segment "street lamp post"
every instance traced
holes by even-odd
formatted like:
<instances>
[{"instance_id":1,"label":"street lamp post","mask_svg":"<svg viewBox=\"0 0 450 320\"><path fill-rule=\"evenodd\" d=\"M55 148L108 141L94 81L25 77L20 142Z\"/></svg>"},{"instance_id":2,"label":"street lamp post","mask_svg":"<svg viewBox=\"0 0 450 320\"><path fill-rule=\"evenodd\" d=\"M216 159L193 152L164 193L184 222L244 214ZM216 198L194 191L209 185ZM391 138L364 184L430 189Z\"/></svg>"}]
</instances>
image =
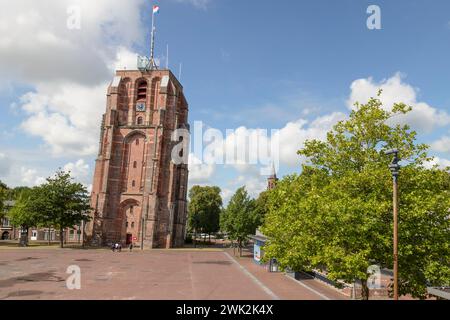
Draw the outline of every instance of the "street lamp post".
<instances>
[{"instance_id":1,"label":"street lamp post","mask_svg":"<svg viewBox=\"0 0 450 320\"><path fill-rule=\"evenodd\" d=\"M398 179L400 171L400 167L399 163L400 159L398 154L400 152L396 149L392 149L394 150L387 151L385 155L394 155L394 158L389 166L393 179L393 241L393 253L394 275L394 300L398 300L399 296L398 293Z\"/></svg>"}]
</instances>

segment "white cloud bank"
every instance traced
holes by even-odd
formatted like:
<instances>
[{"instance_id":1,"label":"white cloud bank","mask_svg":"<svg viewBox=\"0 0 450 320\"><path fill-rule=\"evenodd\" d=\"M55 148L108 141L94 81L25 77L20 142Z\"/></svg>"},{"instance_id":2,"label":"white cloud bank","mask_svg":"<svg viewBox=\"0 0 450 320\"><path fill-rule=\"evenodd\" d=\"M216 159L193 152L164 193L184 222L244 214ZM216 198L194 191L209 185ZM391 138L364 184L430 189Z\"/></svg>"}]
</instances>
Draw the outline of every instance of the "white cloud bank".
<instances>
[{"instance_id":1,"label":"white cloud bank","mask_svg":"<svg viewBox=\"0 0 450 320\"><path fill-rule=\"evenodd\" d=\"M9 175L11 167L11 160L6 154L2 153L0 153L0 178Z\"/></svg>"},{"instance_id":2,"label":"white cloud bank","mask_svg":"<svg viewBox=\"0 0 450 320\"><path fill-rule=\"evenodd\" d=\"M438 152L446 153L450 153L450 137L448 136L443 136L438 140L432 143L431 144L431 149Z\"/></svg>"},{"instance_id":3,"label":"white cloud bank","mask_svg":"<svg viewBox=\"0 0 450 320\"><path fill-rule=\"evenodd\" d=\"M144 28L140 22L141 4L148 3L144 0L98 0L94 1L86 0L17 0L8 2L7 9L0 11L0 69L1 75L18 82L32 84L47 82L71 81L88 85L95 85L109 77L111 62L115 60L118 45L129 47L137 41L144 41ZM80 28L69 28L68 23L73 17L72 7L79 7Z\"/></svg>"},{"instance_id":4,"label":"white cloud bank","mask_svg":"<svg viewBox=\"0 0 450 320\"><path fill-rule=\"evenodd\" d=\"M189 184L204 184L209 182L211 177L213 176L216 170L216 166L213 164L207 164L203 163L192 153L190 153L189 158Z\"/></svg>"},{"instance_id":5,"label":"white cloud bank","mask_svg":"<svg viewBox=\"0 0 450 320\"><path fill-rule=\"evenodd\" d=\"M424 167L429 169L437 165L440 169L445 169L448 167L450 167L450 160L437 157L433 157L435 158L431 161L425 163L424 166Z\"/></svg>"},{"instance_id":6,"label":"white cloud bank","mask_svg":"<svg viewBox=\"0 0 450 320\"><path fill-rule=\"evenodd\" d=\"M145 28L141 25L141 5L147 2L143 0L101 0L97 1L79 0L40 0L19 0L8 3L8 10L0 11L0 76L13 82L33 87L33 90L23 95L17 104L25 113L25 119L21 125L22 129L29 134L42 138L53 156L86 156L95 155L98 145L99 124L106 105L106 89L116 69L136 69L136 54L126 48L131 47L133 43L145 41L144 32ZM80 8L80 28L71 29L66 25L73 14L72 7Z\"/></svg>"},{"instance_id":7,"label":"white cloud bank","mask_svg":"<svg viewBox=\"0 0 450 320\"><path fill-rule=\"evenodd\" d=\"M371 97L375 97L379 89L384 90L381 99L385 108L390 109L396 103L402 102L413 107L413 111L396 119L399 123L408 123L415 129L421 130L426 132L430 132L436 127L442 127L450 124L450 115L446 112L435 108L424 102L418 100L418 92L419 90L404 82L401 74L397 73L391 78L378 82L374 81L372 78L362 79L358 79L351 84L351 93L348 102L348 108L353 109L355 102L366 103Z\"/></svg>"}]
</instances>

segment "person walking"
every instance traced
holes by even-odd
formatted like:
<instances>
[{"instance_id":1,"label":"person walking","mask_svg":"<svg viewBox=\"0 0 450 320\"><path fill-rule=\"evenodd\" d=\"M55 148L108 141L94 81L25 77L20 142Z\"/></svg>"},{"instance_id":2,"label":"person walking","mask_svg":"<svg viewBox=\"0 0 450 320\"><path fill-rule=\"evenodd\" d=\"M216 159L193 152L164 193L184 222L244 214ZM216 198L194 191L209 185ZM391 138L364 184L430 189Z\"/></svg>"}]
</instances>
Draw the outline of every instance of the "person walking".
<instances>
[{"instance_id":1,"label":"person walking","mask_svg":"<svg viewBox=\"0 0 450 320\"><path fill-rule=\"evenodd\" d=\"M129 247L129 251L132 252L133 248L133 243L130 243Z\"/></svg>"}]
</instances>

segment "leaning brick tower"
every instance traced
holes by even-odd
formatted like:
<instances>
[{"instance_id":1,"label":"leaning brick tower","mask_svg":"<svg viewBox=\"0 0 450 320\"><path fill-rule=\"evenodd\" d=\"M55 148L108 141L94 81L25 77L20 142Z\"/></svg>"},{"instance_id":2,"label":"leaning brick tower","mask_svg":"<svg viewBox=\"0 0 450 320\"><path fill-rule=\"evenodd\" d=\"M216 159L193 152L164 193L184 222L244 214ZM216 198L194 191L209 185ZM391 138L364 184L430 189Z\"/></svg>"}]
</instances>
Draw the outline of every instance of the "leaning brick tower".
<instances>
[{"instance_id":1,"label":"leaning brick tower","mask_svg":"<svg viewBox=\"0 0 450 320\"><path fill-rule=\"evenodd\" d=\"M176 164L172 161L171 152L180 141L173 141L172 136L176 129L189 130L188 119L188 106L183 91L183 87L170 70L159 70L155 68L143 68L139 70L119 70L108 88L106 112L103 116L98 155L96 162L91 199L92 219L87 228L88 238L93 245L108 245L117 241L125 245L132 243L143 248L169 248L183 246L187 212L186 204L188 175L188 164Z\"/></svg>"}]
</instances>

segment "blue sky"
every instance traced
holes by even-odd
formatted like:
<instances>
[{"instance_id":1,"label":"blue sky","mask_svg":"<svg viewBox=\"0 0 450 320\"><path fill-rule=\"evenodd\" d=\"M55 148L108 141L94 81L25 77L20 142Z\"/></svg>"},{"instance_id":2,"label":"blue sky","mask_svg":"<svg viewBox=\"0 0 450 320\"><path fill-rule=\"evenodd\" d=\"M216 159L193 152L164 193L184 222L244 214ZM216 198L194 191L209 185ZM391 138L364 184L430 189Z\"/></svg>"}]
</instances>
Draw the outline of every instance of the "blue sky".
<instances>
[{"instance_id":1,"label":"blue sky","mask_svg":"<svg viewBox=\"0 0 450 320\"><path fill-rule=\"evenodd\" d=\"M356 1L352 0L281 1L255 0L163 0L158 2L161 11L157 18L157 34L156 53L164 65L166 45L170 47L170 67L177 76L179 64L183 63L182 80L190 107L190 122L203 121L206 126L222 130L244 128L282 129L283 146L280 175L299 171L300 161L296 165L295 152L305 138L321 132L350 110L349 101L374 95L378 87L386 87L388 102L400 98L419 106L417 115L411 119L421 141L434 145L431 153L437 156L437 164L450 165L450 47L450 2L443 0ZM112 76L111 65L128 64L135 53L148 54L150 25L150 1L135 0L124 3L114 0L89 4L85 1L45 1L46 5L24 0L5 5L0 30L0 110L0 179L12 185L36 184L60 167L71 168L78 179L89 185L94 165L98 126L94 125L105 108L101 102L104 98L105 86ZM215 166L193 168L191 184L216 184L223 188L225 198L243 183L255 195L264 188L265 180L255 169ZM82 9L81 30L67 30L63 27L67 6L79 2ZM366 8L373 3L381 8L382 30L368 30ZM71 138L58 134L65 126L71 128ZM65 106L60 100L72 97L75 101ZM79 141L95 146L84 151ZM106 26L115 28L116 33L105 32ZM31 22L19 23L22 16L28 17ZM74 111L90 114L85 119ZM67 93L75 86L75 95ZM292 157L283 156L289 152L293 153ZM11 35L12 28L20 29Z\"/></svg>"}]
</instances>

